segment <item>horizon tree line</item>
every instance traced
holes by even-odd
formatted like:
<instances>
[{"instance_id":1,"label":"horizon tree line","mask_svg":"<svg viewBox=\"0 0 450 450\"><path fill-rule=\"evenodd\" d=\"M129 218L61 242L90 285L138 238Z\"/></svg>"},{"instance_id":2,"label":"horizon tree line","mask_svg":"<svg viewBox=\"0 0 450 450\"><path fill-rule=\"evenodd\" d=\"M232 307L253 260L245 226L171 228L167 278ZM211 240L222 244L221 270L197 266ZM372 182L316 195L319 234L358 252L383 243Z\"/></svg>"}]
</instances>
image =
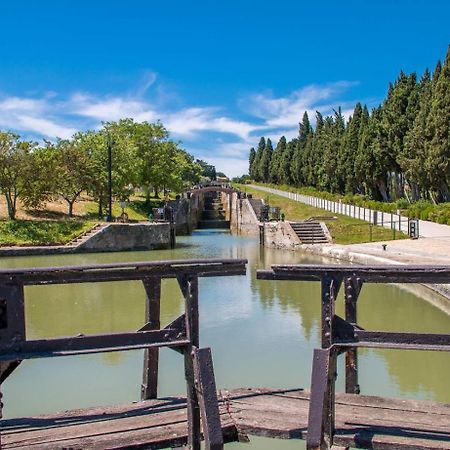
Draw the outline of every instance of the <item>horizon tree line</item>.
<instances>
[{"instance_id":1,"label":"horizon tree line","mask_svg":"<svg viewBox=\"0 0 450 450\"><path fill-rule=\"evenodd\" d=\"M317 110L315 129L311 125L309 115L305 112L300 123L298 136L288 142L282 135L274 150L270 138L261 137L257 148L251 148L249 158L249 177L259 182L312 187L322 191L343 194L361 194L375 200L390 201L405 197L410 203L422 199L435 203L450 201L450 45L444 63L437 62L432 75L427 68L419 80L415 72L408 75L401 71L395 82L389 84L387 95L381 104L370 112L365 104L357 103L350 118L346 121L339 107L332 115L324 116Z\"/></svg>"},{"instance_id":2,"label":"horizon tree line","mask_svg":"<svg viewBox=\"0 0 450 450\"><path fill-rule=\"evenodd\" d=\"M215 167L195 158L169 138L169 133L161 122L150 123L146 122L139 123L129 118L114 122L105 122L100 130L79 131L69 139L59 139L55 142L45 141L43 145L31 141L21 140L20 136L9 131L0 131L0 193L5 195L9 219L15 220L18 200L27 208L39 208L44 206L46 202L61 198L66 202L69 217L73 217L73 206L83 192L87 192L98 204L98 216L102 217L108 202L108 157L107 146L112 145L112 178L113 198L124 200L137 188L143 188L149 203L151 192L156 198L163 189L169 189L177 192L199 181L200 177L215 171Z\"/></svg>"}]
</instances>

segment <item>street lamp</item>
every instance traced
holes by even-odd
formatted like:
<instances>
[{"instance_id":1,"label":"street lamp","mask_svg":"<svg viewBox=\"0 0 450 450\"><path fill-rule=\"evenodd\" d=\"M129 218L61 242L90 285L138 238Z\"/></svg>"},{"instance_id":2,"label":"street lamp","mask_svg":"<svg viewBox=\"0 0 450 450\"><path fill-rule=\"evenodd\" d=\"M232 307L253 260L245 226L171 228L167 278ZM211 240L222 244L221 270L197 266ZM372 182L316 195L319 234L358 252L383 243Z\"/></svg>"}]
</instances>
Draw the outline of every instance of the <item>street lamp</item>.
<instances>
[{"instance_id":1,"label":"street lamp","mask_svg":"<svg viewBox=\"0 0 450 450\"><path fill-rule=\"evenodd\" d=\"M112 222L112 148L114 144L114 143L109 132L107 134L107 139L108 161L108 222Z\"/></svg>"}]
</instances>

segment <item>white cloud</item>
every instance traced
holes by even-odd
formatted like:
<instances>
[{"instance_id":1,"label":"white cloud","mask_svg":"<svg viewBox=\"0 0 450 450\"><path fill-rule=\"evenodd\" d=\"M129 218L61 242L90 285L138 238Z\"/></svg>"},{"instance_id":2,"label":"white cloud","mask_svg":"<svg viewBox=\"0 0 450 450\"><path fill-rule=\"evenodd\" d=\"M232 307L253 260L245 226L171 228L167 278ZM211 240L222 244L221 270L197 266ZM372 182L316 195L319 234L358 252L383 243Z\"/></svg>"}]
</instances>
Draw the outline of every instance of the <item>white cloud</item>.
<instances>
[{"instance_id":1,"label":"white cloud","mask_svg":"<svg viewBox=\"0 0 450 450\"><path fill-rule=\"evenodd\" d=\"M248 158L243 159L241 158L229 158L207 154L198 156L198 158L205 160L210 164L214 165L218 171L224 172L228 177L240 176L248 172Z\"/></svg>"},{"instance_id":2,"label":"white cloud","mask_svg":"<svg viewBox=\"0 0 450 450\"><path fill-rule=\"evenodd\" d=\"M258 94L240 100L241 106L255 116L265 120L265 125L269 128L273 128L286 127L290 129L298 124L306 110L311 120L314 118L316 109L327 113L331 112L333 108L337 108L341 102L332 100L344 91L356 83L342 81L322 86L316 85L310 85L294 91L285 97L274 97L272 93Z\"/></svg>"},{"instance_id":3,"label":"white cloud","mask_svg":"<svg viewBox=\"0 0 450 450\"><path fill-rule=\"evenodd\" d=\"M248 139L250 134L261 127L242 121L232 119L222 116L217 116L218 108L201 108L197 107L182 110L162 117L163 122L171 132L177 135L188 137L192 137L197 133L203 131L210 131L235 135L243 139Z\"/></svg>"},{"instance_id":4,"label":"white cloud","mask_svg":"<svg viewBox=\"0 0 450 450\"><path fill-rule=\"evenodd\" d=\"M1 101L0 102L0 109L4 114L5 112L12 113L24 112L29 113L36 113L40 112L45 109L46 105L46 99L38 99L22 98L14 96L12 97L8 97Z\"/></svg>"},{"instance_id":5,"label":"white cloud","mask_svg":"<svg viewBox=\"0 0 450 450\"><path fill-rule=\"evenodd\" d=\"M341 104L346 118L352 113L353 103L342 102L342 93L355 83L345 82L306 86L283 97L276 97L272 92L258 93L239 99L238 103L249 117L243 121L241 113L227 114L222 108L202 105L180 106L180 99L174 90L167 92L160 83L156 83L157 73L147 71L143 76L137 89L118 95L96 95L92 93L75 92L65 96L50 90L43 93L41 97L35 98L12 96L0 98L0 128L7 128L37 139L44 137L51 139L58 137L67 138L78 130L99 127L100 122L118 120L129 116L139 122L161 120L175 139L182 138L186 149L198 157L216 165L217 169L231 176L241 175L247 171L249 149L257 144L261 134L271 138L275 146L281 136L291 139L298 134L298 123L306 110L313 124L316 109L327 115ZM151 87L152 101L146 99L145 94Z\"/></svg>"},{"instance_id":6,"label":"white cloud","mask_svg":"<svg viewBox=\"0 0 450 450\"><path fill-rule=\"evenodd\" d=\"M152 121L157 119L157 114L149 108L149 105L139 100L117 97L97 98L93 96L78 93L73 95L67 103L68 110L77 115L100 121L115 121L127 117L131 117L139 121Z\"/></svg>"},{"instance_id":7,"label":"white cloud","mask_svg":"<svg viewBox=\"0 0 450 450\"><path fill-rule=\"evenodd\" d=\"M35 134L39 137L53 138L57 137L64 138L70 138L77 130L77 128L65 125L61 118L53 119L48 114L51 107L46 98L40 99L36 99L13 97L8 97L0 101L0 127L17 131L23 131Z\"/></svg>"}]
</instances>

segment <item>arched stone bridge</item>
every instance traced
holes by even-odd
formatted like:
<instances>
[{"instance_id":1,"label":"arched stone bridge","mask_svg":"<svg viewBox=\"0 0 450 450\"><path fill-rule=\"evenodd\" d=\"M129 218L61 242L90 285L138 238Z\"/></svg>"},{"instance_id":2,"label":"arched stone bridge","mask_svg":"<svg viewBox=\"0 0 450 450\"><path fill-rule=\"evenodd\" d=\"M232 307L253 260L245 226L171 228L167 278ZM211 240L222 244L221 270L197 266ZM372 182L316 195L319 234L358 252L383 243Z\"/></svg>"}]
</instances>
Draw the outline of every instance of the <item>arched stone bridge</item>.
<instances>
[{"instance_id":1,"label":"arched stone bridge","mask_svg":"<svg viewBox=\"0 0 450 450\"><path fill-rule=\"evenodd\" d=\"M229 194L231 194L239 192L239 190L230 187L226 187L218 185L219 186L205 186L193 188L186 191L185 192L185 193L189 193L192 195L196 195L205 193L210 192L223 192Z\"/></svg>"}]
</instances>

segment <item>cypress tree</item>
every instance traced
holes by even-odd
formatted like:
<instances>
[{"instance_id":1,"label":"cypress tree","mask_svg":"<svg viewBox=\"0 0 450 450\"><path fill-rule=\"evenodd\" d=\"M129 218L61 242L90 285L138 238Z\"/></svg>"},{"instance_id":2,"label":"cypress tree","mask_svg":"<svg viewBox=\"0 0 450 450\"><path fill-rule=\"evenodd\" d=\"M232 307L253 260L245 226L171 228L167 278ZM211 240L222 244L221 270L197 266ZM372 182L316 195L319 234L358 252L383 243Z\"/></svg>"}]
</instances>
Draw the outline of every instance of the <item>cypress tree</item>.
<instances>
[{"instance_id":1,"label":"cypress tree","mask_svg":"<svg viewBox=\"0 0 450 450\"><path fill-rule=\"evenodd\" d=\"M258 146L255 157L253 163L254 168L253 171L255 181L263 181L263 178L261 170L261 162L264 150L265 150L266 142L264 137L261 137Z\"/></svg>"},{"instance_id":2,"label":"cypress tree","mask_svg":"<svg viewBox=\"0 0 450 450\"><path fill-rule=\"evenodd\" d=\"M356 184L354 166L354 161L358 148L361 124L362 120L363 110L361 103L358 102L355 107L353 114L350 119L343 138L339 156L338 167L338 172L342 181L342 187L345 193L354 193L356 190Z\"/></svg>"},{"instance_id":3,"label":"cypress tree","mask_svg":"<svg viewBox=\"0 0 450 450\"><path fill-rule=\"evenodd\" d=\"M280 183L282 179L282 164L284 156L286 149L286 140L285 136L282 136L277 144L272 156L270 166L270 181L273 183Z\"/></svg>"},{"instance_id":4,"label":"cypress tree","mask_svg":"<svg viewBox=\"0 0 450 450\"><path fill-rule=\"evenodd\" d=\"M450 45L445 60L437 79L433 79L432 95L430 112L427 121L426 130L431 139L426 145L427 151L427 168L429 172L431 185L439 194L442 199L446 201L450 201L450 194L449 190L450 182L450 83Z\"/></svg>"},{"instance_id":5,"label":"cypress tree","mask_svg":"<svg viewBox=\"0 0 450 450\"><path fill-rule=\"evenodd\" d=\"M293 156L294 158L294 153L297 146L297 139L293 139L287 143L285 151L284 151L281 163L281 175L280 179L281 183L285 184L290 185L294 184L291 171Z\"/></svg>"},{"instance_id":6,"label":"cypress tree","mask_svg":"<svg viewBox=\"0 0 450 450\"><path fill-rule=\"evenodd\" d=\"M269 182L269 174L270 162L272 157L273 149L272 144L270 139L268 138L265 146L262 151L261 158L259 162L259 174L261 178L261 181L265 182Z\"/></svg>"},{"instance_id":7,"label":"cypress tree","mask_svg":"<svg viewBox=\"0 0 450 450\"><path fill-rule=\"evenodd\" d=\"M427 134L426 126L431 106L432 83L429 71L427 68L418 85L419 105L419 110L414 120L413 125L405 137L403 151L399 156L399 162L404 172L412 193L412 200L415 201L420 198L420 188L426 192L429 190L428 173L426 169L427 152L426 143L431 139Z\"/></svg>"},{"instance_id":8,"label":"cypress tree","mask_svg":"<svg viewBox=\"0 0 450 450\"><path fill-rule=\"evenodd\" d=\"M253 147L250 149L249 160L249 174L250 178L254 179L254 163L256 156L256 152L254 148Z\"/></svg>"}]
</instances>

